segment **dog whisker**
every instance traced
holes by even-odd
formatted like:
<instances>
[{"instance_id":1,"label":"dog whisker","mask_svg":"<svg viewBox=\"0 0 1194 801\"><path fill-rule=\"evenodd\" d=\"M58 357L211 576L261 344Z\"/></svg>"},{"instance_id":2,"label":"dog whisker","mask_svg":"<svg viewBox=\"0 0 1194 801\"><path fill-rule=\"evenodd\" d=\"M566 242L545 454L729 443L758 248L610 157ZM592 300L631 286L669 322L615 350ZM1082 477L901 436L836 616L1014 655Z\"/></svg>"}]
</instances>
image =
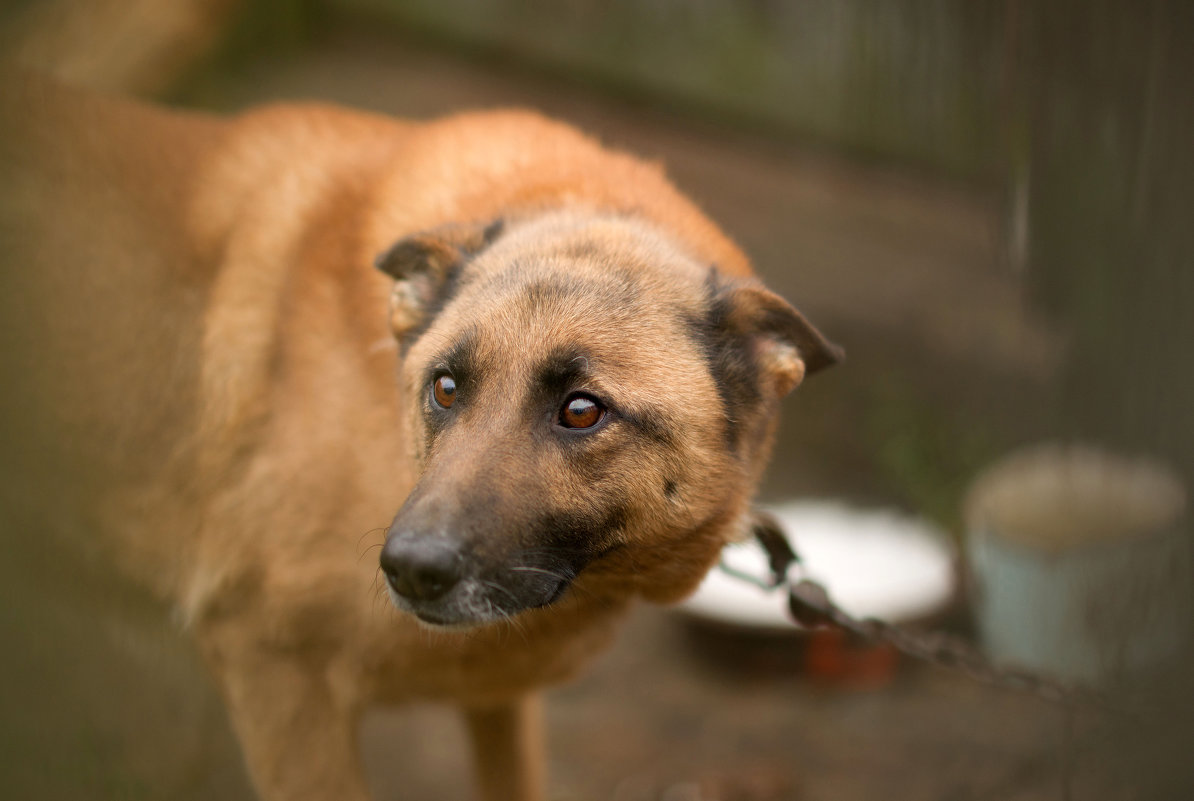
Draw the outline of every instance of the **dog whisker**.
<instances>
[{"instance_id":1,"label":"dog whisker","mask_svg":"<svg viewBox=\"0 0 1194 801\"><path fill-rule=\"evenodd\" d=\"M505 646L505 639L511 627L508 615L490 599L486 599L486 603L488 616L494 619L496 628L499 632L499 645Z\"/></svg>"},{"instance_id":2,"label":"dog whisker","mask_svg":"<svg viewBox=\"0 0 1194 801\"><path fill-rule=\"evenodd\" d=\"M516 606L520 605L517 597L512 591L498 583L492 581L482 580L482 584L487 587L503 592L513 600ZM490 612L496 612L503 617L511 617L508 612L495 604L492 599L485 599L490 607Z\"/></svg>"},{"instance_id":3,"label":"dog whisker","mask_svg":"<svg viewBox=\"0 0 1194 801\"><path fill-rule=\"evenodd\" d=\"M506 630L512 629L517 631L525 644L529 642L525 628L516 615L507 612L499 607L491 600L491 599L487 601L490 611L495 617L498 623ZM491 586L495 586L488 582L485 583Z\"/></svg>"},{"instance_id":4,"label":"dog whisker","mask_svg":"<svg viewBox=\"0 0 1194 801\"><path fill-rule=\"evenodd\" d=\"M370 551L376 548L380 549L380 548L384 547L384 543L376 543L366 547L364 551L363 551L358 558L358 563L362 560L367 556L368 556Z\"/></svg>"},{"instance_id":5,"label":"dog whisker","mask_svg":"<svg viewBox=\"0 0 1194 801\"><path fill-rule=\"evenodd\" d=\"M512 572L526 572L544 575L569 584L568 591L564 596L566 598L570 596L578 603L580 597L593 598L595 594L581 582L575 581L579 576L554 571L544 568L527 565L517 565L508 569ZM552 549L537 549L541 552L546 553Z\"/></svg>"},{"instance_id":6,"label":"dog whisker","mask_svg":"<svg viewBox=\"0 0 1194 801\"><path fill-rule=\"evenodd\" d=\"M516 566L508 568L513 572L527 572L545 575L563 581L568 581L569 577L561 573L542 568L527 566Z\"/></svg>"},{"instance_id":7,"label":"dog whisker","mask_svg":"<svg viewBox=\"0 0 1194 801\"><path fill-rule=\"evenodd\" d=\"M362 541L374 534L386 531L386 527L376 527L365 532L358 538L357 545L358 549L360 549ZM384 543L384 536L383 538L383 545Z\"/></svg>"},{"instance_id":8,"label":"dog whisker","mask_svg":"<svg viewBox=\"0 0 1194 801\"><path fill-rule=\"evenodd\" d=\"M373 597L371 608L371 614L375 615L379 605L388 610L392 613L397 611L390 601L388 588L385 580L381 577L382 571L379 565L375 571L371 586Z\"/></svg>"}]
</instances>

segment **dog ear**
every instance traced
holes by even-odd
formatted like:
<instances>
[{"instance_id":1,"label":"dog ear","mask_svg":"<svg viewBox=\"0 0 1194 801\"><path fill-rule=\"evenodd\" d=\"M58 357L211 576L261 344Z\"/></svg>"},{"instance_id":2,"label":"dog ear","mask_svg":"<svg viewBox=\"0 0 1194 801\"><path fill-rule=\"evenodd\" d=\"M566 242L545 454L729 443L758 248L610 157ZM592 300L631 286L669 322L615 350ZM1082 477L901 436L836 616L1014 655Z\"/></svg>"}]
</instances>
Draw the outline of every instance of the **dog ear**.
<instances>
[{"instance_id":1,"label":"dog ear","mask_svg":"<svg viewBox=\"0 0 1194 801\"><path fill-rule=\"evenodd\" d=\"M500 219L487 224L451 224L411 235L400 240L376 258L375 267L396 280L391 299L391 327L397 337L401 338L431 318L450 298L461 268L471 258L497 239L504 227L504 222Z\"/></svg>"},{"instance_id":2,"label":"dog ear","mask_svg":"<svg viewBox=\"0 0 1194 801\"><path fill-rule=\"evenodd\" d=\"M800 384L804 377L844 360L844 350L824 337L806 318L780 297L752 282L721 285L715 291L712 307L712 324L722 342L721 360L724 369L732 369L733 362L744 359L753 366L757 376L768 381L775 396L782 397Z\"/></svg>"}]
</instances>

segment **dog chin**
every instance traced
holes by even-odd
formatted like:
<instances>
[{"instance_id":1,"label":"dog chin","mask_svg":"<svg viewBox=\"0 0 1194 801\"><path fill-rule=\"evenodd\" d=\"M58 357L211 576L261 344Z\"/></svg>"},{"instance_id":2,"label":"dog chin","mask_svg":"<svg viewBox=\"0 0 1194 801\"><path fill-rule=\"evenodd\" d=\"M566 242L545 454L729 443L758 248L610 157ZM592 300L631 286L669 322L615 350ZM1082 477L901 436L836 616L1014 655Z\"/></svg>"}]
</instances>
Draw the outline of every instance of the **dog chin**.
<instances>
[{"instance_id":1,"label":"dog chin","mask_svg":"<svg viewBox=\"0 0 1194 801\"><path fill-rule=\"evenodd\" d=\"M421 626L436 631L462 631L481 628L502 621L510 620L525 612L550 606L564 595L570 582L564 582L547 597L520 606L516 609L508 609L484 597L470 592L452 593L449 597L430 602L411 601L388 588L389 599L397 609L416 618Z\"/></svg>"},{"instance_id":2,"label":"dog chin","mask_svg":"<svg viewBox=\"0 0 1194 801\"><path fill-rule=\"evenodd\" d=\"M410 612L415 618L421 627L430 630L444 632L463 632L478 629L496 621L496 619L464 619L456 620L442 619L430 613Z\"/></svg>"},{"instance_id":3,"label":"dog chin","mask_svg":"<svg viewBox=\"0 0 1194 801\"><path fill-rule=\"evenodd\" d=\"M446 606L440 603L431 604L413 603L396 593L393 589L389 589L388 594L391 602L399 611L415 618L422 627L439 631L464 630L478 628L496 619L496 617L473 614L466 614L450 605Z\"/></svg>"}]
</instances>

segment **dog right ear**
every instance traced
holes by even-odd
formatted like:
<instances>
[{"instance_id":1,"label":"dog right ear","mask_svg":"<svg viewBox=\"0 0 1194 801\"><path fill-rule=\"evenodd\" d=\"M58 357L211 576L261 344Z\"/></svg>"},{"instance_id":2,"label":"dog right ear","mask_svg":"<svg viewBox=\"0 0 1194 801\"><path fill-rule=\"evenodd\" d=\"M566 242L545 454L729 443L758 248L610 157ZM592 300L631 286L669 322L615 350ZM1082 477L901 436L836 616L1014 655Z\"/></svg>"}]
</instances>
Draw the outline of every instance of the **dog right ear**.
<instances>
[{"instance_id":1,"label":"dog right ear","mask_svg":"<svg viewBox=\"0 0 1194 801\"><path fill-rule=\"evenodd\" d=\"M430 319L450 298L460 270L469 259L484 249L500 236L505 223L500 219L487 224L451 224L411 235L400 240L376 258L375 267L396 280L391 297L390 322L395 336L400 339Z\"/></svg>"}]
</instances>

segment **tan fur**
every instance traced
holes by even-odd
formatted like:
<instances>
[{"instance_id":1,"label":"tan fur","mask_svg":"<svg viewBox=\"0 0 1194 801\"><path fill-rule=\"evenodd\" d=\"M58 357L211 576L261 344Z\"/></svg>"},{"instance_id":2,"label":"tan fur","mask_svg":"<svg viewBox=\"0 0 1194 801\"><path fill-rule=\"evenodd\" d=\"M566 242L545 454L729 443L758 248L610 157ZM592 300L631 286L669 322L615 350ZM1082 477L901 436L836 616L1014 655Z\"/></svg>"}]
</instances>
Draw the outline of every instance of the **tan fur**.
<instances>
[{"instance_id":1,"label":"tan fur","mask_svg":"<svg viewBox=\"0 0 1194 801\"><path fill-rule=\"evenodd\" d=\"M256 786L263 799L366 798L355 746L356 720L366 705L421 699L447 700L468 711L483 792L488 799L540 799L543 782L534 700L536 689L571 677L611 636L614 624L635 597L671 602L692 590L727 539L740 535L754 483L765 460L778 402L805 374L806 345L751 320L791 311L751 281L747 259L653 166L605 149L570 128L524 112L468 114L419 125L325 107L274 107L226 121L76 94L25 76L5 80L0 161L4 166L0 374L7 387L0 427L15 447L0 463L7 526L26 520L53 521L72 550L79 534L178 609L219 680ZM667 453L633 442L622 428L606 434L613 489L628 509L614 549L585 569L559 603L466 631L430 631L387 605L374 559L361 559L362 536L384 529L419 478L445 497L513 487L542 504L582 508L599 488L583 485L563 456L530 450L507 401L528 381L537 350L576 340L602 356L604 388L632 411L641 398L654 402L678 441ZM713 264L726 281L737 278L726 324L745 330L761 366L762 404L743 425L743 459L727 454L716 385L682 320L704 308L706 279ZM494 390L425 453L417 401L425 392L422 366L437 344L464 326L484 329L483 353L503 367L486 380ZM442 260L475 246L444 231L504 219L505 233L470 263L470 279L407 352L401 373L396 341L421 321L432 287L386 277L368 266L397 241L420 232ZM568 275L618 288L610 264L628 270L657 313L613 307L601 298L535 313L508 278L515 262L533 273L566 263ZM660 494L665 479L676 481L674 499Z\"/></svg>"}]
</instances>

